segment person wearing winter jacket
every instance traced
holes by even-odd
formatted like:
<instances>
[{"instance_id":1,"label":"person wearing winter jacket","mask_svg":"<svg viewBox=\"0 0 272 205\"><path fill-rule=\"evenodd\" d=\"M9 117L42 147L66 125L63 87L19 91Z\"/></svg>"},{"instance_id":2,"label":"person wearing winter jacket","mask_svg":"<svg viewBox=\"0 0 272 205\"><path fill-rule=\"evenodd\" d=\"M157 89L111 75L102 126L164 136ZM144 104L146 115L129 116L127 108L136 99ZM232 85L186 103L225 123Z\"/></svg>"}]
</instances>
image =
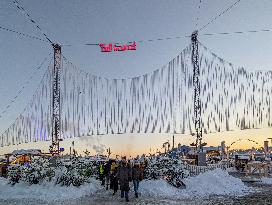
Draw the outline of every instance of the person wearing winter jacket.
<instances>
[{"instance_id":1,"label":"person wearing winter jacket","mask_svg":"<svg viewBox=\"0 0 272 205\"><path fill-rule=\"evenodd\" d=\"M113 189L113 194L114 196L117 191L118 189L118 180L116 176L118 168L118 167L115 161L113 161L111 165L110 172L110 189Z\"/></svg>"},{"instance_id":2,"label":"person wearing winter jacket","mask_svg":"<svg viewBox=\"0 0 272 205\"><path fill-rule=\"evenodd\" d=\"M128 196L129 190L129 183L132 179L132 173L131 169L127 164L124 158L121 162L117 172L117 179L118 177L121 193L121 198L123 198L125 194L125 198L128 203L129 200Z\"/></svg>"},{"instance_id":3,"label":"person wearing winter jacket","mask_svg":"<svg viewBox=\"0 0 272 205\"><path fill-rule=\"evenodd\" d=\"M143 178L143 172L141 168L139 163L135 163L132 169L132 178L134 187L135 197L138 198L138 193L139 183Z\"/></svg>"},{"instance_id":4,"label":"person wearing winter jacket","mask_svg":"<svg viewBox=\"0 0 272 205\"><path fill-rule=\"evenodd\" d=\"M105 183L105 179L104 166L102 162L101 162L98 168L99 179L100 179L102 187Z\"/></svg>"},{"instance_id":5,"label":"person wearing winter jacket","mask_svg":"<svg viewBox=\"0 0 272 205\"><path fill-rule=\"evenodd\" d=\"M104 173L106 185L106 190L108 190L108 188L110 180L110 170L112 161L110 160L104 164Z\"/></svg>"}]
</instances>

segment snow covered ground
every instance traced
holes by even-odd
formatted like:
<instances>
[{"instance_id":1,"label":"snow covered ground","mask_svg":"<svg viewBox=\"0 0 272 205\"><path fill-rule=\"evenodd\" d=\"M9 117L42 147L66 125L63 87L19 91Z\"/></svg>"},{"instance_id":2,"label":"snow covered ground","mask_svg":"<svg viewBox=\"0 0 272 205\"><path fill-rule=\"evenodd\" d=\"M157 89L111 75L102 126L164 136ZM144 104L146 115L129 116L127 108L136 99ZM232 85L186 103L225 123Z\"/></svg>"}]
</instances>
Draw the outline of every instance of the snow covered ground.
<instances>
[{"instance_id":1,"label":"snow covered ground","mask_svg":"<svg viewBox=\"0 0 272 205\"><path fill-rule=\"evenodd\" d=\"M165 180L145 180L140 183L140 188L141 198L164 200L176 200L198 198L206 198L212 195L227 195L238 196L243 195L249 192L250 188L245 185L240 179L230 176L227 172L220 169L206 172L195 177L188 178L184 180L187 188L185 189L178 189L170 185ZM100 196L106 198L111 196L110 191L105 191L103 187L100 186L100 182L94 179L91 180L91 183L80 186L79 188L71 186L69 187L54 185L51 183L44 183L40 185L33 185L29 186L25 184L21 183L11 186L6 179L0 177L0 200L7 202L11 200L19 201L34 200L52 203L55 201L62 203L61 201L73 200L86 197L96 200ZM133 190L132 186L130 194L133 198Z\"/></svg>"},{"instance_id":2,"label":"snow covered ground","mask_svg":"<svg viewBox=\"0 0 272 205\"><path fill-rule=\"evenodd\" d=\"M252 190L244 184L240 179L230 176L227 172L220 169L217 169L212 171L208 171L195 177L191 177L184 180L184 182L186 185L186 189L178 189L170 185L164 180L147 181L143 181L140 187L140 191L143 195L147 196L160 197L180 199L184 198L201 197L207 197L211 195L225 195L240 196L248 193Z\"/></svg>"},{"instance_id":3,"label":"snow covered ground","mask_svg":"<svg viewBox=\"0 0 272 205\"><path fill-rule=\"evenodd\" d=\"M268 178L269 177L265 177L261 178L261 183L265 184L272 185L272 177Z\"/></svg>"},{"instance_id":4,"label":"snow covered ground","mask_svg":"<svg viewBox=\"0 0 272 205\"><path fill-rule=\"evenodd\" d=\"M38 184L33 185L29 186L29 185L23 183L19 183L14 185L8 184L8 180L4 178L0 178L0 199L4 200L19 199L30 199L46 201L57 201L80 198L86 196L90 196L94 194L99 190L103 189L98 181L94 179L91 179L91 183L85 184L79 187L70 186L70 187L55 185L52 183L44 183L40 185Z\"/></svg>"}]
</instances>

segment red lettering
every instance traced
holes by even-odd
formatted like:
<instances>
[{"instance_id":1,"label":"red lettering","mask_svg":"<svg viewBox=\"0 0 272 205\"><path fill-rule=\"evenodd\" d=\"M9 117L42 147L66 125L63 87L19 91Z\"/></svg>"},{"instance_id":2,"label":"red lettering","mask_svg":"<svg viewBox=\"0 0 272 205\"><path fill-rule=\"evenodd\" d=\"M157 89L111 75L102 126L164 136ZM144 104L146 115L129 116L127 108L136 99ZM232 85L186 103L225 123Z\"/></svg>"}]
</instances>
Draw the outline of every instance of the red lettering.
<instances>
[{"instance_id":1,"label":"red lettering","mask_svg":"<svg viewBox=\"0 0 272 205\"><path fill-rule=\"evenodd\" d=\"M136 43L135 40L132 44L124 45L116 45L116 43L113 47L112 44L99 44L100 48L101 48L101 52L110 52L114 51L116 52L121 51L132 50L136 50Z\"/></svg>"}]
</instances>

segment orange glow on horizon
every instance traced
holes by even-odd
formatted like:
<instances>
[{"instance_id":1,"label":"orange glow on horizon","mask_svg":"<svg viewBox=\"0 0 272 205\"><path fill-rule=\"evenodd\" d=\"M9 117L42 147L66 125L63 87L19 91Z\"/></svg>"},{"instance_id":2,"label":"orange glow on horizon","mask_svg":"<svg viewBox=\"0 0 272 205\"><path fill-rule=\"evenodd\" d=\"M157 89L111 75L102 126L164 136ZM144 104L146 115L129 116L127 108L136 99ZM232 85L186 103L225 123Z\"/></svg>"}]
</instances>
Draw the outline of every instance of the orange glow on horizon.
<instances>
[{"instance_id":1,"label":"orange glow on horizon","mask_svg":"<svg viewBox=\"0 0 272 205\"><path fill-rule=\"evenodd\" d=\"M172 148L172 138L173 134L124 134L122 135L116 135L92 136L77 138L67 139L61 143L61 147L65 148L65 153L69 153L69 147L71 146L71 142L75 140L75 148L81 155L87 148L91 153L91 155L95 155L96 153L93 148L93 145L99 145L104 147L104 154L106 154L106 149L110 147L111 149L113 159L116 155L123 156L132 157L143 154L156 153L158 151L165 152L161 145L168 140ZM226 146L230 146L231 143L240 139L250 139L256 141L259 145L244 140L240 142L235 143L230 149L248 149L254 147L256 148L263 147L263 143L267 138L271 137L272 128L266 128L262 129L255 129L239 131L235 131L216 133L208 134L203 136L203 142L205 142L210 146L220 147L221 141L225 141ZM45 152L47 151L50 144L50 142L38 142L34 143L23 144L16 146L4 147L0 150L0 154L11 152L16 149L29 149L36 148L41 149ZM189 135L185 135L175 134L175 148L179 143L182 145L188 145L195 141L195 137ZM271 146L271 142L269 139L269 146Z\"/></svg>"}]
</instances>

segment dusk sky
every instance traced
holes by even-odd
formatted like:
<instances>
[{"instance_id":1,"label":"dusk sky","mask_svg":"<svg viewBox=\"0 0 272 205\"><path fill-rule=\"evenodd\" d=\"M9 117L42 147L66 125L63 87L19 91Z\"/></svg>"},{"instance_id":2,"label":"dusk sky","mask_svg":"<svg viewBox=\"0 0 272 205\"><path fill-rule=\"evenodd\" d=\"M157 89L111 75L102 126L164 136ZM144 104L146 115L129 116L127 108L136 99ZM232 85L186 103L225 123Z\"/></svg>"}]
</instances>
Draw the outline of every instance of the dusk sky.
<instances>
[{"instance_id":1,"label":"dusk sky","mask_svg":"<svg viewBox=\"0 0 272 205\"><path fill-rule=\"evenodd\" d=\"M38 23L44 32L54 41L63 45L62 50L63 55L76 66L84 71L109 78L123 78L141 75L159 68L173 58L190 43L190 38L186 37L178 39L139 43L135 52L125 52L101 53L99 46L85 46L86 43L101 43L122 42L172 37L189 35L196 29L204 25L226 8L235 2L235 0L202 0L199 10L199 0L152 0L148 1L120 0L113 1L107 0L68 0L64 1L58 0L18 0L21 4ZM237 5L209 25L199 33L199 41L222 58L236 65L244 66L247 70L271 70L271 63L272 37L271 32L261 32L255 33L205 36L201 34L210 33L245 31L254 30L271 29L271 18L272 0L241 0ZM25 84L41 62L53 52L50 44L36 40L29 39L0 29L0 97L0 114L7 105L11 104L10 108L0 117L0 132L4 132L29 102L42 77L49 63L49 58L29 83ZM114 153L132 155L143 152L148 153L151 147L152 152L158 148L167 140L171 140L172 134L149 134L143 135L131 134L102 136L99 141L96 136L85 139L75 139L77 148L83 150L87 148L92 149L92 144L102 144L113 149ZM44 39L40 32L15 6L11 0L1 0L0 5L0 26L38 37ZM254 130L237 131L212 134L204 136L204 140L210 144L217 146L224 139L228 144L240 138L251 138L262 144L264 140L271 136L272 129L258 129ZM40 142L6 148L1 148L0 154L18 148L41 148L46 150L49 144ZM187 144L191 143L195 138L188 136L176 135L176 143ZM250 143L237 143L237 147L252 147ZM24 84L25 87L13 103L10 103ZM72 141L68 141L63 143L66 150ZM73 46L64 46L69 44Z\"/></svg>"}]
</instances>

